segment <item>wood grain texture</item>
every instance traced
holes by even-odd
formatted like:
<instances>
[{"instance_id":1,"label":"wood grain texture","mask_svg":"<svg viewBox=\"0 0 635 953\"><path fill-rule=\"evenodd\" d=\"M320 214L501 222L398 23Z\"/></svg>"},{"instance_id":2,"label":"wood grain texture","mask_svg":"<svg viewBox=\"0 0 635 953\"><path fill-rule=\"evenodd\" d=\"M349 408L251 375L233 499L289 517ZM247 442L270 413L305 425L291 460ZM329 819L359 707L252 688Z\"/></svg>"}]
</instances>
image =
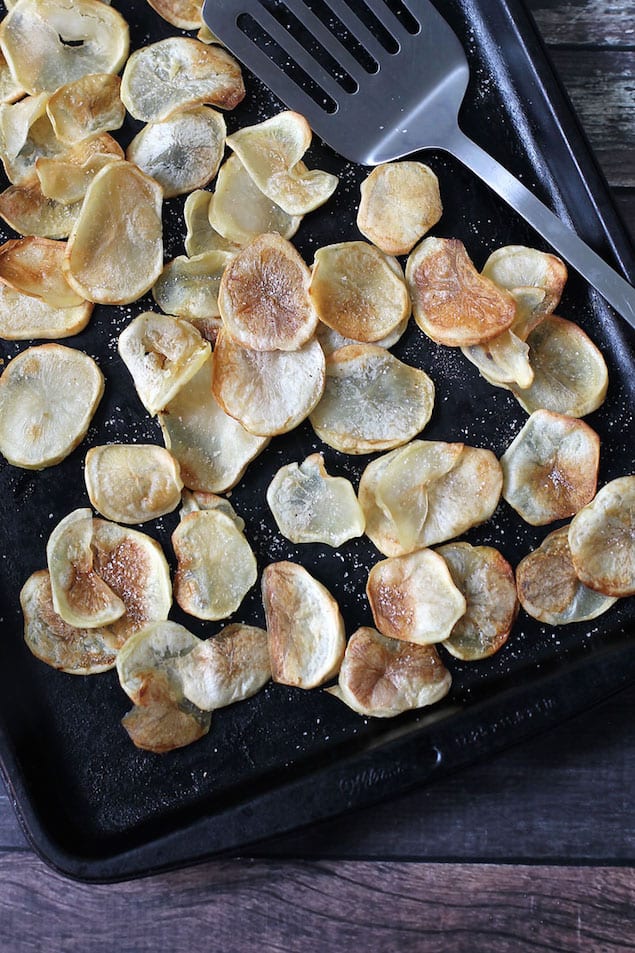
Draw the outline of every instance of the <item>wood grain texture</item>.
<instances>
[{"instance_id":1,"label":"wood grain texture","mask_svg":"<svg viewBox=\"0 0 635 953\"><path fill-rule=\"evenodd\" d=\"M631 0L563 0L532 0L528 4L543 35L551 46L564 45L575 47L581 51L595 45L627 47L635 47L635 7Z\"/></svg>"}]
</instances>

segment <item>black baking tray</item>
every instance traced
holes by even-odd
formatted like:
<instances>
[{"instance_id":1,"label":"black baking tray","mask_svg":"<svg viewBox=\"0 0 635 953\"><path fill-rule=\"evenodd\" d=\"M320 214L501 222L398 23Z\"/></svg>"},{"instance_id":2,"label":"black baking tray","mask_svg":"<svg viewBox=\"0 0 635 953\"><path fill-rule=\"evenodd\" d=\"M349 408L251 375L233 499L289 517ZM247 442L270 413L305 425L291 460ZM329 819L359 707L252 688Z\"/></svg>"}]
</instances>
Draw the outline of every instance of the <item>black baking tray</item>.
<instances>
[{"instance_id":1,"label":"black baking tray","mask_svg":"<svg viewBox=\"0 0 635 953\"><path fill-rule=\"evenodd\" d=\"M88 446L130 438L162 443L158 427L143 411L116 350L116 337L132 316L152 306L149 298L124 308L97 308L88 330L65 342L96 356L107 380L106 394L83 445L59 466L37 473L0 465L0 494L4 504L0 566L0 759L5 779L31 844L48 863L69 876L89 881L119 880L201 860L222 852L245 852L255 841L391 796L519 740L597 702L635 679L634 600L621 600L596 621L552 629L521 614L507 645L490 660L468 664L443 656L453 675L453 688L442 704L392 720L362 719L321 689L308 692L271 684L251 700L214 713L210 735L190 747L159 757L133 748L119 722L129 706L113 672L88 678L57 673L32 657L23 643L18 593L29 573L45 566L45 544L52 527L73 508L88 505L81 472ZM602 176L544 50L532 20L520 0L439 0L438 6L461 38L470 60L472 79L461 116L463 129L517 175L629 280L635 279L635 255ZM277 534L263 495L271 475L281 464L323 449L328 471L357 480L369 457L347 458L321 445L308 425L275 440L231 495L261 566L286 558L301 562L330 588L342 607L348 633L372 620L363 592L367 569L380 557L367 540L352 540L336 553L323 546L294 547ZM527 417L507 391L490 387L457 351L432 345L413 326L394 350L399 357L425 368L437 385L437 404L425 438L460 440L502 453ZM572 271L558 313L579 322L605 352L611 380L605 405L587 419L602 437L600 484L633 470L633 333L586 283ZM495 247L510 243L547 247L529 227L466 170L445 154L425 151L421 156L439 175L445 213L434 234L461 238L478 267ZM294 241L309 263L318 245L359 237L354 224L359 182L366 175L315 140L307 163L341 175L337 199L306 218ZM514 565L553 528L529 528L502 501L491 521L467 534L468 541L496 545ZM133 49L174 32L144 3L114 3L130 21ZM247 99L227 120L229 130L273 115L281 106L254 78L246 74ZM165 207L166 259L183 253L182 199L173 199ZM175 514L142 527L160 541L174 566L169 538L178 518ZM264 624L257 586L236 615L237 620ZM171 616L205 638L220 628L186 617L175 610ZM27 345L4 342L1 356L7 361ZM124 146L139 126L129 119L119 136Z\"/></svg>"}]
</instances>

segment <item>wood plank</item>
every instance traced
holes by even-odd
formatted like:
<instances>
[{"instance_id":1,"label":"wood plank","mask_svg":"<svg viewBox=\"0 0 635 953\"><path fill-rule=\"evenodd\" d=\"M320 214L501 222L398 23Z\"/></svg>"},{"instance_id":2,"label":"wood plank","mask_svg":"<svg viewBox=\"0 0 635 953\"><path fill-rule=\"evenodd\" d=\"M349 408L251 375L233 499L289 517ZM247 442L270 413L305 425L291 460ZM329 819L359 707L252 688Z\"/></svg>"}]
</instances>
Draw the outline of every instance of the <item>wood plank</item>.
<instances>
[{"instance_id":1,"label":"wood plank","mask_svg":"<svg viewBox=\"0 0 635 953\"><path fill-rule=\"evenodd\" d=\"M564 44L583 47L593 44L600 44L635 47L635 8L631 0L563 0L529 0L528 4L545 39L548 44Z\"/></svg>"}]
</instances>

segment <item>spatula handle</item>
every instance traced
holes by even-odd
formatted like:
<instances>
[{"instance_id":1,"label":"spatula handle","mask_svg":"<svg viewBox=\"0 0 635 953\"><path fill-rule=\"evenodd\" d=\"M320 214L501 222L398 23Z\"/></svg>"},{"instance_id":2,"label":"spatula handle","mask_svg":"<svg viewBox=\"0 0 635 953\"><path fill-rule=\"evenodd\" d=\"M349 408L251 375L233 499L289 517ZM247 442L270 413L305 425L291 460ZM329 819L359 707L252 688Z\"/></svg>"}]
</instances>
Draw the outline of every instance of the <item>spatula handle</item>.
<instances>
[{"instance_id":1,"label":"spatula handle","mask_svg":"<svg viewBox=\"0 0 635 953\"><path fill-rule=\"evenodd\" d=\"M550 243L555 251L581 274L609 303L613 308L635 328L635 288L624 279L566 225L526 187L483 149L458 130L446 144L446 149L476 174L513 208L544 238Z\"/></svg>"}]
</instances>

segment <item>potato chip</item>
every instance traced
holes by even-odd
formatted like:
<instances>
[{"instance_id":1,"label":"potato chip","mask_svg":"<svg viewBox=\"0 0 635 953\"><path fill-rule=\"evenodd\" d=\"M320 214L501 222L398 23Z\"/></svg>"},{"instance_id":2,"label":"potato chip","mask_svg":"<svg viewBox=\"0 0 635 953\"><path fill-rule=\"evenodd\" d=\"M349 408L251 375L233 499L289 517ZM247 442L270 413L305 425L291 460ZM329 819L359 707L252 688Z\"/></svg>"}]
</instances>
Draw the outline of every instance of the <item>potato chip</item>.
<instances>
[{"instance_id":1,"label":"potato chip","mask_svg":"<svg viewBox=\"0 0 635 953\"><path fill-rule=\"evenodd\" d=\"M66 204L71 204L82 201L90 184L99 171L107 164L124 158L123 150L113 137L106 132L80 141L61 154L53 157L39 157L36 162L36 171L43 194L47 197Z\"/></svg>"},{"instance_id":2,"label":"potato chip","mask_svg":"<svg viewBox=\"0 0 635 953\"><path fill-rule=\"evenodd\" d=\"M532 617L549 625L561 625L593 619L607 611L616 601L615 597L603 595L584 585L577 576L573 564L568 540L569 526L565 526L550 533L536 549L523 558L517 567L516 576L518 595L524 610Z\"/></svg>"},{"instance_id":3,"label":"potato chip","mask_svg":"<svg viewBox=\"0 0 635 953\"><path fill-rule=\"evenodd\" d=\"M336 331L319 321L316 332L316 336L326 356L327 357L340 348L350 344L363 343L343 336ZM409 322L409 316L398 324L392 332L374 343L377 345L388 349L398 342L405 332Z\"/></svg>"},{"instance_id":4,"label":"potato chip","mask_svg":"<svg viewBox=\"0 0 635 953\"><path fill-rule=\"evenodd\" d=\"M217 620L226 618L238 609L247 593L257 580L257 568L254 554L244 535L229 516L217 509L193 512L183 517L172 535L172 543L177 560L177 568L174 583L174 594L177 602L184 611L201 619Z\"/></svg>"},{"instance_id":5,"label":"potato chip","mask_svg":"<svg viewBox=\"0 0 635 953\"><path fill-rule=\"evenodd\" d=\"M448 638L455 624L465 612L467 607L466 600L454 583L445 560L431 549L421 549L411 554L388 558L374 565L369 574L366 590L376 627L386 637L424 645L441 642Z\"/></svg>"},{"instance_id":6,"label":"potato chip","mask_svg":"<svg viewBox=\"0 0 635 953\"><path fill-rule=\"evenodd\" d=\"M109 520L126 524L140 523L157 518L174 510L180 504L182 483L178 464L167 450L159 446L144 444L111 444L90 448L86 455L84 473L88 495L93 507Z\"/></svg>"},{"instance_id":7,"label":"potato chip","mask_svg":"<svg viewBox=\"0 0 635 953\"><path fill-rule=\"evenodd\" d=\"M148 0L149 4L161 17L174 26L183 30L194 30L202 27L201 8L201 0Z\"/></svg>"},{"instance_id":8,"label":"potato chip","mask_svg":"<svg viewBox=\"0 0 635 953\"><path fill-rule=\"evenodd\" d=\"M122 76L121 97L127 109L134 118L147 123L155 123L166 119L179 110L206 103L229 110L235 108L244 97L245 93L240 66L228 52L216 46L208 46L193 38L173 36L134 51L128 60Z\"/></svg>"},{"instance_id":9,"label":"potato chip","mask_svg":"<svg viewBox=\"0 0 635 953\"><path fill-rule=\"evenodd\" d=\"M48 343L27 348L8 363L0 379L0 451L12 465L29 469L41 469L58 463L72 452L84 438L104 390L104 378L93 359L83 352L55 343Z\"/></svg>"},{"instance_id":10,"label":"potato chip","mask_svg":"<svg viewBox=\"0 0 635 953\"><path fill-rule=\"evenodd\" d=\"M180 514L181 518L192 512L211 509L218 509L230 517L238 529L241 533L245 527L245 522L237 513L228 499L213 493L204 491L196 491L184 490L182 496L182 503Z\"/></svg>"},{"instance_id":11,"label":"potato chip","mask_svg":"<svg viewBox=\"0 0 635 953\"><path fill-rule=\"evenodd\" d=\"M570 524L568 537L574 569L581 582L593 589L608 596L622 597L635 594L635 475L626 475L613 480L600 489L594 499L577 513Z\"/></svg>"},{"instance_id":12,"label":"potato chip","mask_svg":"<svg viewBox=\"0 0 635 953\"><path fill-rule=\"evenodd\" d=\"M62 269L67 244L33 236L28 236L23 238L10 240L0 246L0 283L26 295L40 299L52 308L61 309L76 308L86 302L73 290L65 279Z\"/></svg>"},{"instance_id":13,"label":"potato chip","mask_svg":"<svg viewBox=\"0 0 635 953\"><path fill-rule=\"evenodd\" d=\"M345 652L345 637L344 624L337 602L326 588L299 564L288 562L277 562L267 565L262 576L262 594L267 627L273 681L305 689L317 687L332 678L339 670Z\"/></svg>"},{"instance_id":14,"label":"potato chip","mask_svg":"<svg viewBox=\"0 0 635 953\"><path fill-rule=\"evenodd\" d=\"M331 447L346 453L359 454L389 449L405 443L421 431L429 421L434 403L434 385L425 372L400 361L385 349L373 344L357 344L344 347L330 355L326 363L326 383L323 396L310 417L311 423L318 436Z\"/></svg>"},{"instance_id":15,"label":"potato chip","mask_svg":"<svg viewBox=\"0 0 635 953\"><path fill-rule=\"evenodd\" d=\"M294 351L258 351L236 344L223 329L217 337L214 354L213 393L223 409L253 434L266 437L288 432L300 424L318 404L324 390L325 372L325 357L315 338Z\"/></svg>"},{"instance_id":16,"label":"potato chip","mask_svg":"<svg viewBox=\"0 0 635 953\"><path fill-rule=\"evenodd\" d=\"M183 697L182 686L178 671L178 661L186 656L200 644L201 640L182 625L170 620L157 620L146 625L131 636L119 652L116 663L117 673L121 687L128 697L137 705L142 705L150 682L159 675L167 676L167 681L172 690L172 701L180 701Z\"/></svg>"},{"instance_id":17,"label":"potato chip","mask_svg":"<svg viewBox=\"0 0 635 953\"><path fill-rule=\"evenodd\" d=\"M521 516L525 521L533 525L542 525L572 516L593 498L596 488L600 441L596 432L581 420L545 410L538 410L533 413L502 456L501 461L504 477L503 497Z\"/></svg>"},{"instance_id":18,"label":"potato chip","mask_svg":"<svg viewBox=\"0 0 635 953\"><path fill-rule=\"evenodd\" d=\"M152 176L161 186L166 199L203 187L216 175L223 156L226 130L224 118L219 112L207 106L199 106L177 111L164 121L148 123L133 139L128 146L126 157L148 175Z\"/></svg>"},{"instance_id":19,"label":"potato chip","mask_svg":"<svg viewBox=\"0 0 635 953\"><path fill-rule=\"evenodd\" d=\"M94 306L91 302L84 302L76 307L66 308L55 308L39 298L16 291L0 282L0 338L8 340L59 339L77 334L87 326Z\"/></svg>"},{"instance_id":20,"label":"potato chip","mask_svg":"<svg viewBox=\"0 0 635 953\"><path fill-rule=\"evenodd\" d=\"M211 718L210 713L201 713L192 706L184 707L174 702L165 677L151 679L144 697L144 705L134 706L122 719L122 725L135 746L143 750L158 754L163 754L191 744L205 736L209 730Z\"/></svg>"},{"instance_id":21,"label":"potato chip","mask_svg":"<svg viewBox=\"0 0 635 953\"><path fill-rule=\"evenodd\" d=\"M545 296L534 316L535 326L543 316L553 311L559 302L567 279L567 268L563 261L555 255L519 245L512 245L499 248L490 255L482 270L482 274L501 288L508 290L531 287L541 289L545 292ZM527 326L527 335L532 328Z\"/></svg>"},{"instance_id":22,"label":"potato chip","mask_svg":"<svg viewBox=\"0 0 635 953\"><path fill-rule=\"evenodd\" d=\"M59 155L66 147L58 141L46 112L47 93L32 97L28 97L12 105L0 105L0 155L8 180L15 185L28 185L36 179L36 164L39 159Z\"/></svg>"},{"instance_id":23,"label":"potato chip","mask_svg":"<svg viewBox=\"0 0 635 953\"><path fill-rule=\"evenodd\" d=\"M311 300L320 320L346 337L365 342L375 342L385 337L410 316L410 301L400 265L395 259L390 259L373 246L364 242L345 242L319 248L315 254L309 290Z\"/></svg>"},{"instance_id":24,"label":"potato chip","mask_svg":"<svg viewBox=\"0 0 635 953\"><path fill-rule=\"evenodd\" d=\"M239 157L258 188L289 215L304 215L326 202L337 188L338 182L337 176L318 170L308 170L301 159L311 143L312 133L306 119L296 112L284 111L260 123L242 128L228 137L227 144Z\"/></svg>"},{"instance_id":25,"label":"potato chip","mask_svg":"<svg viewBox=\"0 0 635 953\"><path fill-rule=\"evenodd\" d=\"M441 218L442 208L438 179L432 170L423 163L412 161L386 163L375 167L360 186L361 196L357 214L357 227L366 238L388 255L407 255L415 245Z\"/></svg>"},{"instance_id":26,"label":"potato chip","mask_svg":"<svg viewBox=\"0 0 635 953\"><path fill-rule=\"evenodd\" d=\"M343 477L331 477L326 471L322 454L311 454L302 464L292 463L279 469L268 487L266 497L281 534L294 543L321 543L334 547L340 546L348 540L363 535L365 519L351 483Z\"/></svg>"},{"instance_id":27,"label":"potato chip","mask_svg":"<svg viewBox=\"0 0 635 953\"><path fill-rule=\"evenodd\" d=\"M172 316L150 312L143 312L131 321L119 337L119 353L131 374L140 400L152 416L163 409L198 371L208 358L211 350L209 343L202 338L199 332L186 321Z\"/></svg>"},{"instance_id":28,"label":"potato chip","mask_svg":"<svg viewBox=\"0 0 635 953\"><path fill-rule=\"evenodd\" d=\"M240 247L225 239L210 223L211 205L213 198L212 194L204 190L195 190L187 196L184 206L184 217L186 228L185 249L188 256L193 257L214 250L237 252Z\"/></svg>"},{"instance_id":29,"label":"potato chip","mask_svg":"<svg viewBox=\"0 0 635 953\"><path fill-rule=\"evenodd\" d=\"M406 711L432 705L447 695L452 681L451 674L443 664L434 645L419 645L385 637L372 627L361 627L353 633L348 643L336 686L326 690L359 714L369 717L393 717Z\"/></svg>"},{"instance_id":30,"label":"potato chip","mask_svg":"<svg viewBox=\"0 0 635 953\"><path fill-rule=\"evenodd\" d=\"M24 96L25 92L21 84L17 82L13 75L3 54L0 49L0 102L9 104L13 103Z\"/></svg>"},{"instance_id":31,"label":"potato chip","mask_svg":"<svg viewBox=\"0 0 635 953\"><path fill-rule=\"evenodd\" d=\"M442 546L437 551L446 561L455 584L465 597L467 606L465 614L457 621L443 645L453 656L468 661L484 659L496 653L507 641L518 612L518 603L514 573L511 566L498 550L490 546L473 546L466 542L457 542Z\"/></svg>"},{"instance_id":32,"label":"potato chip","mask_svg":"<svg viewBox=\"0 0 635 953\"><path fill-rule=\"evenodd\" d=\"M0 215L9 226L22 235L34 235L54 239L62 239L68 237L78 217L82 203L78 202L70 205L54 201L44 196L38 181L26 186L10 186L0 194Z\"/></svg>"},{"instance_id":33,"label":"potato chip","mask_svg":"<svg viewBox=\"0 0 635 953\"><path fill-rule=\"evenodd\" d=\"M259 351L293 351L301 347L314 335L318 319L308 296L310 271L292 244L276 233L262 234L244 247L235 257L225 270L219 293L219 306L224 325L237 343Z\"/></svg>"},{"instance_id":34,"label":"potato chip","mask_svg":"<svg viewBox=\"0 0 635 953\"><path fill-rule=\"evenodd\" d=\"M191 320L220 317L218 305L218 295L220 283L224 269L234 256L228 251L212 250L190 258L181 255L165 265L162 273L152 289L153 298L163 312L175 316L185 317Z\"/></svg>"},{"instance_id":35,"label":"potato chip","mask_svg":"<svg viewBox=\"0 0 635 953\"><path fill-rule=\"evenodd\" d=\"M509 387L514 384L520 387L530 387L534 377L534 373L529 360L529 346L509 329L486 343L462 348L463 354L477 367L484 378L496 386Z\"/></svg>"},{"instance_id":36,"label":"potato chip","mask_svg":"<svg viewBox=\"0 0 635 953\"><path fill-rule=\"evenodd\" d=\"M58 140L69 145L99 134L119 129L123 124L125 116L125 108L120 98L121 78L111 73L92 73L59 87L49 98L46 109Z\"/></svg>"}]
</instances>

